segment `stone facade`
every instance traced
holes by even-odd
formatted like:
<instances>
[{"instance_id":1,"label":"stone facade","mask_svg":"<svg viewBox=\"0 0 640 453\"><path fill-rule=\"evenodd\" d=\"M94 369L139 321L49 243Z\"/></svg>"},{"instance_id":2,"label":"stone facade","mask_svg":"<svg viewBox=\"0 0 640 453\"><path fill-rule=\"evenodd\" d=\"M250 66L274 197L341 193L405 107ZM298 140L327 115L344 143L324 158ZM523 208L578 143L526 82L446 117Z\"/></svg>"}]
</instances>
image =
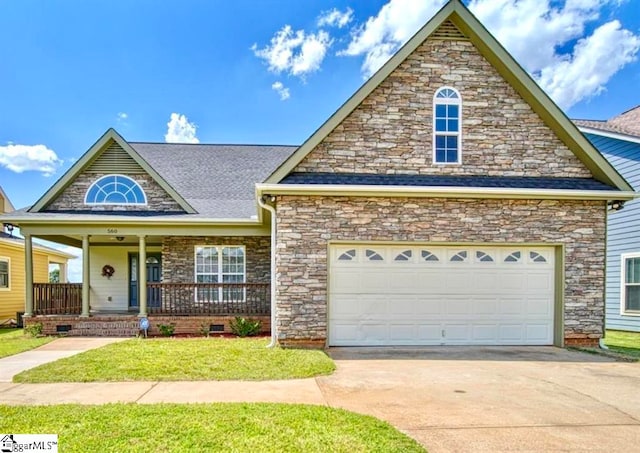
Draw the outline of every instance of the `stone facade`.
<instances>
[{"instance_id":1,"label":"stone facade","mask_svg":"<svg viewBox=\"0 0 640 453\"><path fill-rule=\"evenodd\" d=\"M45 211L94 211L98 212L113 211L132 211L155 212L185 212L178 203L148 174L136 174L126 175L134 180L141 186L145 193L147 198L147 206L134 205L130 206L124 205L109 205L89 206L84 204L85 195L90 186L97 180L106 174L102 173L92 173L86 172L81 174L50 204L46 207Z\"/></svg>"},{"instance_id":2,"label":"stone facade","mask_svg":"<svg viewBox=\"0 0 640 453\"><path fill-rule=\"evenodd\" d=\"M162 270L164 283L186 283L195 281L195 247L201 245L222 245L245 246L246 256L246 283L270 283L270 252L271 248L270 243L271 239L267 236L215 237L183 236L185 237L167 237L163 238L162 253L163 266Z\"/></svg>"},{"instance_id":3,"label":"stone facade","mask_svg":"<svg viewBox=\"0 0 640 453\"><path fill-rule=\"evenodd\" d=\"M383 241L448 242L467 243L480 242L496 244L535 243L563 244L565 252L564 333L566 343L595 342L603 334L606 207L604 202L592 201L516 200L417 198L318 197L281 196L277 202L277 243L276 270L278 278L277 294L277 332L280 343L313 342L322 345L327 337L327 304L328 248L331 241Z\"/></svg>"},{"instance_id":4,"label":"stone facade","mask_svg":"<svg viewBox=\"0 0 640 453\"><path fill-rule=\"evenodd\" d=\"M375 173L390 174L442 174L465 175L574 177L591 177L590 173L571 151L562 143L531 108L469 41L428 39L384 81L294 169L298 172ZM433 164L433 98L437 89L445 86L454 87L462 97L462 165Z\"/></svg>"}]
</instances>

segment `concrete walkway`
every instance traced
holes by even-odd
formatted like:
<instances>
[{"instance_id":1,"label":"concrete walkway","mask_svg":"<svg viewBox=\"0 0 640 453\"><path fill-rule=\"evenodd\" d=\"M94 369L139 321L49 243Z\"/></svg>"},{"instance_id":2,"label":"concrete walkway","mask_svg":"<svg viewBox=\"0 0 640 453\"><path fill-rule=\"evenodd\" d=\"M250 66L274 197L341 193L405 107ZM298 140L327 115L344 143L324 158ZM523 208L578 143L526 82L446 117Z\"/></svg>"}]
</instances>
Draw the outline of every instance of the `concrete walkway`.
<instances>
[{"instance_id":1,"label":"concrete walkway","mask_svg":"<svg viewBox=\"0 0 640 453\"><path fill-rule=\"evenodd\" d=\"M125 340L125 338L98 338L71 337L57 339L38 348L11 356L0 358L0 383L11 382L14 375L31 368L63 358L75 355L88 350L98 348L111 343Z\"/></svg>"},{"instance_id":2,"label":"concrete walkway","mask_svg":"<svg viewBox=\"0 0 640 453\"><path fill-rule=\"evenodd\" d=\"M432 453L442 452L549 451L636 451L640 435L640 364L616 362L609 358L550 347L439 347L435 348L342 348L328 351L338 366L333 375L307 379L257 382L235 381L26 384L0 383L0 404L53 404L66 403L99 404L113 402L157 403L256 402L306 403L342 408L382 419L416 439Z\"/></svg>"}]
</instances>

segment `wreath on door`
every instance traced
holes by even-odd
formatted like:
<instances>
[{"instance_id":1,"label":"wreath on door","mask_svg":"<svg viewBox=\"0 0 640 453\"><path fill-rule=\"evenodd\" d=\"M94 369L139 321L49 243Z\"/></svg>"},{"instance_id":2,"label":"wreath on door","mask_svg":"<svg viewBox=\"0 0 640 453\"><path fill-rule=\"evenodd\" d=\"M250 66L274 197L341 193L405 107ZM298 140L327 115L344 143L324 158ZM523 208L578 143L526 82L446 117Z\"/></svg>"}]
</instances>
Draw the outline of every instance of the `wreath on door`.
<instances>
[{"instance_id":1,"label":"wreath on door","mask_svg":"<svg viewBox=\"0 0 640 453\"><path fill-rule=\"evenodd\" d=\"M107 264L102 267L102 273L101 275L110 279L114 274L115 273L115 269L110 265Z\"/></svg>"}]
</instances>

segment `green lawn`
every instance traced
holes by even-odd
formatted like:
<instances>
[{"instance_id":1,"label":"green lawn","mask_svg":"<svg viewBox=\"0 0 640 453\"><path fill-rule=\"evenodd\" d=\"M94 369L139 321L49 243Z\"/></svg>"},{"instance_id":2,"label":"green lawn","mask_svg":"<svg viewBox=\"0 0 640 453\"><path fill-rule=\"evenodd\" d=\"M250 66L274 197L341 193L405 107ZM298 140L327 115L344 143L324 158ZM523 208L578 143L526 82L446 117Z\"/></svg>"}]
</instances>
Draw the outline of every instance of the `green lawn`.
<instances>
[{"instance_id":1,"label":"green lawn","mask_svg":"<svg viewBox=\"0 0 640 453\"><path fill-rule=\"evenodd\" d=\"M414 441L385 422L372 417L320 406L275 404L172 404L145 405L135 404L113 404L101 406L66 405L42 406L0 406L0 433L42 433L57 434L60 450L66 452L205 452L209 451L242 452L258 451L263 452L419 452L426 451Z\"/></svg>"},{"instance_id":2,"label":"green lawn","mask_svg":"<svg viewBox=\"0 0 640 453\"><path fill-rule=\"evenodd\" d=\"M32 349L52 341L55 337L39 337L35 338L28 335L24 335L22 329L16 329L12 328L8 329L0 329L0 358L12 355Z\"/></svg>"},{"instance_id":3,"label":"green lawn","mask_svg":"<svg viewBox=\"0 0 640 453\"><path fill-rule=\"evenodd\" d=\"M629 356L631 356L640 359L640 333L632 332L626 332L610 330L606 330L605 343L610 350L616 352Z\"/></svg>"},{"instance_id":4,"label":"green lawn","mask_svg":"<svg viewBox=\"0 0 640 453\"><path fill-rule=\"evenodd\" d=\"M29 382L33 383L56 382L137 381L223 380L263 380L301 378L330 374L336 369L333 361L321 350L267 349L268 339L239 339L202 338L192 339L160 338L156 339L134 339L113 344L31 369L14 376L14 382Z\"/></svg>"}]
</instances>

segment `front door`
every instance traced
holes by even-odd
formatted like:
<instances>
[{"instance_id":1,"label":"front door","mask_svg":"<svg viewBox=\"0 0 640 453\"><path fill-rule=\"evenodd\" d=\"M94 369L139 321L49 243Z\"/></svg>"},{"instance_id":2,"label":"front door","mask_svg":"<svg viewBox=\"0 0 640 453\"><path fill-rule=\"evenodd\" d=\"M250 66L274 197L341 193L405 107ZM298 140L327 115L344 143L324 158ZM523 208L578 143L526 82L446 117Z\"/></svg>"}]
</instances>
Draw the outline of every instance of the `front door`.
<instances>
[{"instance_id":1,"label":"front door","mask_svg":"<svg viewBox=\"0 0 640 453\"><path fill-rule=\"evenodd\" d=\"M139 308L138 299L139 262L139 254L129 254L129 275L130 285L129 292L130 308L135 309ZM162 273L161 258L161 253L148 253L146 261L147 282L160 282ZM160 306L160 289L152 289L147 291L147 307L151 308Z\"/></svg>"}]
</instances>

